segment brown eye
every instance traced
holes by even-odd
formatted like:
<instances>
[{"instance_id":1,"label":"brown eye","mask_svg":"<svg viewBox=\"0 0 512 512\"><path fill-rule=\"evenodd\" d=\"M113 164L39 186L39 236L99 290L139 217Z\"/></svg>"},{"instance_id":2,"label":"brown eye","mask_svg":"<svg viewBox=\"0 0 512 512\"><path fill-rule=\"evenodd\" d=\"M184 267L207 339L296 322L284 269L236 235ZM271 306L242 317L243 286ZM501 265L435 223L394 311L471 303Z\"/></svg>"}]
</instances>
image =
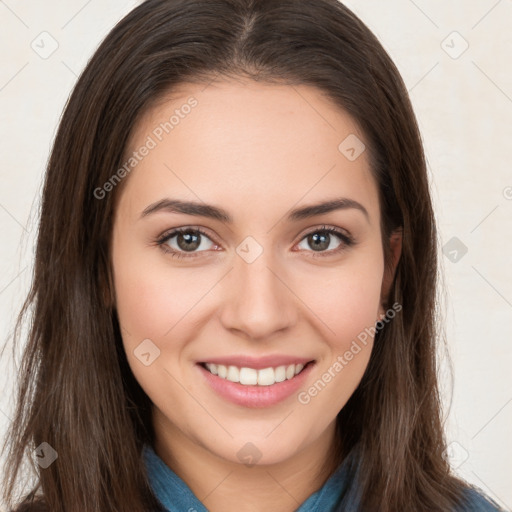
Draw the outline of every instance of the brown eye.
<instances>
[{"instance_id":1,"label":"brown eye","mask_svg":"<svg viewBox=\"0 0 512 512\"><path fill-rule=\"evenodd\" d=\"M316 252L317 250L322 251L328 249L331 241L331 235L327 233L315 233L307 236L307 240L310 247L312 247Z\"/></svg>"},{"instance_id":2,"label":"brown eye","mask_svg":"<svg viewBox=\"0 0 512 512\"><path fill-rule=\"evenodd\" d=\"M354 242L352 238L339 231L338 229L325 227L327 228L318 229L307 234L301 241L302 247L298 244L301 249L305 249L311 252L332 254L340 251L354 244Z\"/></svg>"},{"instance_id":3,"label":"brown eye","mask_svg":"<svg viewBox=\"0 0 512 512\"><path fill-rule=\"evenodd\" d=\"M202 231L198 229L186 228L181 229L176 229L166 234L156 242L161 246L163 250L181 256L185 253L191 253L191 255L196 255L192 253L204 252L208 250L215 246L215 245L207 235Z\"/></svg>"},{"instance_id":4,"label":"brown eye","mask_svg":"<svg viewBox=\"0 0 512 512\"><path fill-rule=\"evenodd\" d=\"M188 251L193 251L197 249L200 245L202 235L196 233L192 231L188 231L186 232L179 233L176 235L176 241L178 246L181 250Z\"/></svg>"}]
</instances>

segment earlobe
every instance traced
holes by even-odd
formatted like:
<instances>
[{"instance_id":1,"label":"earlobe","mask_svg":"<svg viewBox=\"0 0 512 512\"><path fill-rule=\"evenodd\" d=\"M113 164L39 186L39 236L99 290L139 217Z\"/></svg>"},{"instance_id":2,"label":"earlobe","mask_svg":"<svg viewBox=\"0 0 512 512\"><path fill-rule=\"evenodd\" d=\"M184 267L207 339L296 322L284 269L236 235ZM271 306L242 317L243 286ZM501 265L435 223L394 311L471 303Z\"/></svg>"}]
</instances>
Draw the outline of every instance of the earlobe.
<instances>
[{"instance_id":1,"label":"earlobe","mask_svg":"<svg viewBox=\"0 0 512 512\"><path fill-rule=\"evenodd\" d=\"M393 269L392 267L393 277L400 258L402 249L403 229L402 227L395 229L392 233L390 237L390 244L392 259Z\"/></svg>"},{"instance_id":2,"label":"earlobe","mask_svg":"<svg viewBox=\"0 0 512 512\"><path fill-rule=\"evenodd\" d=\"M385 313L384 309L385 305L388 301L390 291L401 255L402 250L403 228L399 227L392 232L389 238L389 261L385 265L381 291L381 304L379 310L379 315L384 315Z\"/></svg>"},{"instance_id":3,"label":"earlobe","mask_svg":"<svg viewBox=\"0 0 512 512\"><path fill-rule=\"evenodd\" d=\"M100 274L100 282L101 292L103 300L103 304L106 309L110 310L115 308L114 287L110 267Z\"/></svg>"},{"instance_id":4,"label":"earlobe","mask_svg":"<svg viewBox=\"0 0 512 512\"><path fill-rule=\"evenodd\" d=\"M114 299L109 287L107 286L108 287L104 287L103 292L104 303L105 307L109 310L114 309Z\"/></svg>"}]
</instances>

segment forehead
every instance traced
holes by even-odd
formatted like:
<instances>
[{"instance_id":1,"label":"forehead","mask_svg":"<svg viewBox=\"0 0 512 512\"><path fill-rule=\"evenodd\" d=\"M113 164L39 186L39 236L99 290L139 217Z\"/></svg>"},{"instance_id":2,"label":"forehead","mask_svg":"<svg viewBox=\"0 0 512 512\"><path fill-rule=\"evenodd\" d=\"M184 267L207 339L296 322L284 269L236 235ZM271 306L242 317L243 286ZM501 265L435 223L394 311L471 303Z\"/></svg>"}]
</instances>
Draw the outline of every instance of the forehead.
<instances>
[{"instance_id":1,"label":"forehead","mask_svg":"<svg viewBox=\"0 0 512 512\"><path fill-rule=\"evenodd\" d=\"M141 210L150 202L169 195L227 204L234 207L281 204L290 208L293 204L338 196L345 196L364 203L372 216L378 216L377 188L370 170L368 151L363 150L366 141L356 122L349 114L332 103L319 89L304 85L282 85L234 80L204 84L184 83L159 100L145 112L136 125L125 153L125 160L144 146L151 147L131 171L125 192L129 194L136 190L137 196L132 203Z\"/></svg>"}]
</instances>

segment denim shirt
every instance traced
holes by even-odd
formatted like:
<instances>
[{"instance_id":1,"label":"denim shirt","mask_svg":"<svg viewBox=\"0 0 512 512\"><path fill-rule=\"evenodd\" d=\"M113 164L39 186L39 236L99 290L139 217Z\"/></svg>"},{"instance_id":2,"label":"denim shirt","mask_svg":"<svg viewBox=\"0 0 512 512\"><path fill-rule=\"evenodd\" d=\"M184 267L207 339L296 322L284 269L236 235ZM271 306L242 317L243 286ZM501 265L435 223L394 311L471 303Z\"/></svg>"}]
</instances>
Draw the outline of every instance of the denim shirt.
<instances>
[{"instance_id":1,"label":"denim shirt","mask_svg":"<svg viewBox=\"0 0 512 512\"><path fill-rule=\"evenodd\" d=\"M149 445L145 445L143 450L149 481L155 495L168 512L209 512L184 481L168 467ZM350 484L354 479L355 450L352 450L340 465L319 490L310 495L294 512L336 512L340 511L355 512L361 512L358 505L359 499L356 486ZM464 496L465 500L463 506L452 512L493 512L502 510L497 505L488 501L478 488L467 489Z\"/></svg>"}]
</instances>

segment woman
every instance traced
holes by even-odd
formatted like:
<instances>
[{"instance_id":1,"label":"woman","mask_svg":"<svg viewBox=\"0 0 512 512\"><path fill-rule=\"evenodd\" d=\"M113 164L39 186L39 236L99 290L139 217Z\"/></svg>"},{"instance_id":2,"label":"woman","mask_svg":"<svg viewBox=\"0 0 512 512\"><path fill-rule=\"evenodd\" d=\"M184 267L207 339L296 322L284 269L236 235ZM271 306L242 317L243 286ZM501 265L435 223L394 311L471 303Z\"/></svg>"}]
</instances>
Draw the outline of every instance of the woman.
<instances>
[{"instance_id":1,"label":"woman","mask_svg":"<svg viewBox=\"0 0 512 512\"><path fill-rule=\"evenodd\" d=\"M22 314L33 306L33 323L23 362L16 415L10 431L5 497L11 498L24 452L33 449L39 484L16 510L49 510L53 512L178 510L245 511L274 510L443 511L498 510L497 506L450 472L441 420L435 354L436 232L421 140L406 89L394 64L368 28L336 0L148 0L128 14L109 34L81 75L61 120L46 174L33 285Z\"/></svg>"}]
</instances>

